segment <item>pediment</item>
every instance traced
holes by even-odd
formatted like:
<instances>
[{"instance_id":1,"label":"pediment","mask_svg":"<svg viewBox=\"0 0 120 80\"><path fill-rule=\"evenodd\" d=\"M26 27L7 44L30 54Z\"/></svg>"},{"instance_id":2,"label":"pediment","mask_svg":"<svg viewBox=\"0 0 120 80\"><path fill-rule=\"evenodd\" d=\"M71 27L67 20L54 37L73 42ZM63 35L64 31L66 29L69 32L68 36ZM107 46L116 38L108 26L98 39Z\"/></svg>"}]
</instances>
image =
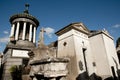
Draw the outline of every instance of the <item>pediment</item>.
<instances>
[{"instance_id":1,"label":"pediment","mask_svg":"<svg viewBox=\"0 0 120 80\"><path fill-rule=\"evenodd\" d=\"M84 34L89 34L90 32L84 24L80 22L76 23L72 23L65 27L55 33L55 34L60 35L64 34L66 32L71 31L69 30L74 29L81 32L86 33Z\"/></svg>"},{"instance_id":2,"label":"pediment","mask_svg":"<svg viewBox=\"0 0 120 80\"><path fill-rule=\"evenodd\" d=\"M90 32L87 28L83 23L75 23L71 25L73 26L72 27L78 30L83 32L88 33Z\"/></svg>"}]
</instances>

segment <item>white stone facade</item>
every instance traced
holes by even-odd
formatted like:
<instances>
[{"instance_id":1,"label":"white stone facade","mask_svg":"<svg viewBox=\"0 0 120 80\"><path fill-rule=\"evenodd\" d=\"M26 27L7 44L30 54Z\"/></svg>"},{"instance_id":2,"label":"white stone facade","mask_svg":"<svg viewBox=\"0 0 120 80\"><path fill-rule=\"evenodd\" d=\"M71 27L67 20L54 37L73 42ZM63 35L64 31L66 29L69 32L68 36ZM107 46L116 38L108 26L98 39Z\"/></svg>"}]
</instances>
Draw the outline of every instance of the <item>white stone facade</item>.
<instances>
[{"instance_id":1,"label":"white stone facade","mask_svg":"<svg viewBox=\"0 0 120 80\"><path fill-rule=\"evenodd\" d=\"M119 69L119 65L117 56L116 51L114 44L113 38L105 31L103 30L101 31L91 32L81 23L73 23L71 24L57 32L56 33L58 36L58 57L69 57L70 59L69 65L68 67L69 71L68 78L69 76L69 80L75 80L78 76L79 75L85 73L83 72L87 72L89 76L93 76L91 75L94 74L94 73L99 76L103 79L104 79L115 76L118 77L117 70ZM113 75L114 72L112 71L115 71L115 75Z\"/></svg>"}]
</instances>

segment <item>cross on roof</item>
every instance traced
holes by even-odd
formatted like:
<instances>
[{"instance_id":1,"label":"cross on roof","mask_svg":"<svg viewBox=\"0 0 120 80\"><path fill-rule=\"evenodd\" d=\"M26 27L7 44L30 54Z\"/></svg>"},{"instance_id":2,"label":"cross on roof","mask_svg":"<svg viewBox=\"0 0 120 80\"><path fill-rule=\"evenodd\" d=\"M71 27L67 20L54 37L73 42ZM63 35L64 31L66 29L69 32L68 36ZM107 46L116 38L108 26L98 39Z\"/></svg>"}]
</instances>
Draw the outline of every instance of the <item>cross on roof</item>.
<instances>
[{"instance_id":1,"label":"cross on roof","mask_svg":"<svg viewBox=\"0 0 120 80\"><path fill-rule=\"evenodd\" d=\"M28 10L30 5L29 4L25 4L26 10Z\"/></svg>"},{"instance_id":2,"label":"cross on roof","mask_svg":"<svg viewBox=\"0 0 120 80\"><path fill-rule=\"evenodd\" d=\"M24 12L25 13L29 13L29 11L28 10L30 5L29 4L25 4L25 8L26 8Z\"/></svg>"},{"instance_id":3,"label":"cross on roof","mask_svg":"<svg viewBox=\"0 0 120 80\"><path fill-rule=\"evenodd\" d=\"M39 44L44 44L44 32L46 32L43 27L40 31L40 37Z\"/></svg>"}]
</instances>

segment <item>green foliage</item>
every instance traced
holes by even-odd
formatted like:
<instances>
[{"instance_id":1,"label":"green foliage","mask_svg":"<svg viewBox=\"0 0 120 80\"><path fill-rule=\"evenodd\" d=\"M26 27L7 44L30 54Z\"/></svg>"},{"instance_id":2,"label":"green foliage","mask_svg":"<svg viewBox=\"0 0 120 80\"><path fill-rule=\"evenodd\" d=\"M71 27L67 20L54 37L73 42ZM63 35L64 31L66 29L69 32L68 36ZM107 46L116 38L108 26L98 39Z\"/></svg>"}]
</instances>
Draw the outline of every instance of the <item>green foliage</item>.
<instances>
[{"instance_id":1,"label":"green foliage","mask_svg":"<svg viewBox=\"0 0 120 80\"><path fill-rule=\"evenodd\" d=\"M12 78L12 80L22 80L22 66L18 65L20 66L14 65L12 65L9 70L11 74Z\"/></svg>"},{"instance_id":2,"label":"green foliage","mask_svg":"<svg viewBox=\"0 0 120 80\"><path fill-rule=\"evenodd\" d=\"M12 65L9 70L11 72L15 72L17 68L17 66L16 65Z\"/></svg>"}]
</instances>

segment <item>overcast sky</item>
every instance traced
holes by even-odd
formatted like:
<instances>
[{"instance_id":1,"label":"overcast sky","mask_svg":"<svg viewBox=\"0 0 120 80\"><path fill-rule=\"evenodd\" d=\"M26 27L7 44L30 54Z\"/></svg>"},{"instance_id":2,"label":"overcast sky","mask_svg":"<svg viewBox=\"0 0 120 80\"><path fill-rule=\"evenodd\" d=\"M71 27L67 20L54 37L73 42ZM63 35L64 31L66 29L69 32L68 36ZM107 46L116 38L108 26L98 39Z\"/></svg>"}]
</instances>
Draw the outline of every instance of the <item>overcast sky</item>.
<instances>
[{"instance_id":1,"label":"overcast sky","mask_svg":"<svg viewBox=\"0 0 120 80\"><path fill-rule=\"evenodd\" d=\"M116 40L119 36L120 38L120 0L0 0L0 51L1 53L4 49L6 45L9 40L9 36L11 27L11 25L9 22L10 15L11 16L15 14L20 13L22 13L25 9L24 3L29 3L30 5L29 10L30 14L31 14L37 18L40 22L40 25L37 30L37 42L39 38L39 32L41 27L44 27L47 32L45 35L45 43L48 44L53 41L57 40L57 36L54 33L60 29L73 22L83 22L84 25L90 30L100 30L104 29L108 30L108 31L114 39L114 42L116 42Z\"/></svg>"}]
</instances>

